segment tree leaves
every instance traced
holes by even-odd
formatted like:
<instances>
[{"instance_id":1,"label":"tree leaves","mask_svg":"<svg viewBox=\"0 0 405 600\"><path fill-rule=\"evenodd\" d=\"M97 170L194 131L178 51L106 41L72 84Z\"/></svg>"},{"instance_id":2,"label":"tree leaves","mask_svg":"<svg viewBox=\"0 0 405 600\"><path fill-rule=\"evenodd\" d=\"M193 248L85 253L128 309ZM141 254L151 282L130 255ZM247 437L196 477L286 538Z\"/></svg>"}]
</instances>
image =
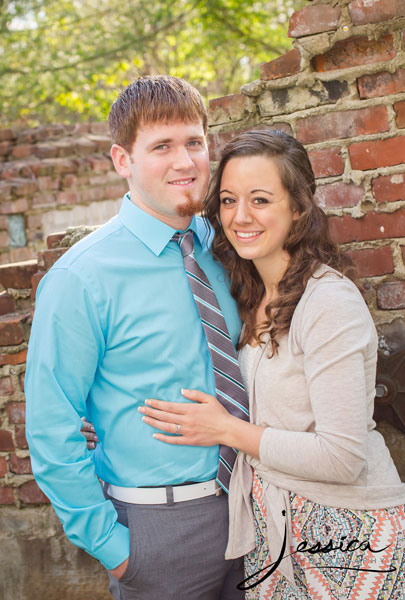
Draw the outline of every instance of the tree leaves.
<instances>
[{"instance_id":1,"label":"tree leaves","mask_svg":"<svg viewBox=\"0 0 405 600\"><path fill-rule=\"evenodd\" d=\"M258 64L275 58L291 48L291 42L286 35L288 19L293 10L303 5L304 0L178 0L171 2L164 0L129 0L124 4L117 0L0 0L0 106L3 125L59 121L67 122L105 119L110 106L120 89L138 76L153 73L165 73L182 77L196 85L207 99L239 91L240 86L258 77Z\"/></svg>"}]
</instances>

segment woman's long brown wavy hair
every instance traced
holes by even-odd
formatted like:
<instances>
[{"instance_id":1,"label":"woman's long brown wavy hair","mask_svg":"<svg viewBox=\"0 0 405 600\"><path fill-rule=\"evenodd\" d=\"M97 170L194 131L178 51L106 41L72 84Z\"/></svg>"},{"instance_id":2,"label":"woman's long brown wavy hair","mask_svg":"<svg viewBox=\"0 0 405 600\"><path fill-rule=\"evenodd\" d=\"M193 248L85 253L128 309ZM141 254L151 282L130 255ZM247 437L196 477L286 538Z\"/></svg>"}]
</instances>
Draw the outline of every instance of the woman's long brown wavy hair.
<instances>
[{"instance_id":1,"label":"woman's long brown wavy hair","mask_svg":"<svg viewBox=\"0 0 405 600\"><path fill-rule=\"evenodd\" d=\"M203 214L213 226L214 232L212 247L213 256L222 263L230 279L230 291L237 303L239 314L245 325L238 347L242 347L253 339L259 344L263 342L263 336L269 332L271 339L271 356L278 353L279 338L288 332L294 311L305 289L307 282L320 264L325 264L354 280L355 270L351 259L343 253L330 236L327 217L314 201L314 195L316 187L314 174L306 151L302 144L293 137L281 131L258 129L241 133L225 146L216 172L211 182ZM240 257L226 237L219 220L220 199L219 195L221 180L225 166L234 157L267 156L277 164L282 183L289 193L292 210L298 213L298 219L294 221L284 245L284 250L288 252L290 258L287 269L278 285L278 296L266 305L265 310L267 320L259 326L255 325L256 313L265 291L263 282L253 262Z\"/></svg>"}]
</instances>

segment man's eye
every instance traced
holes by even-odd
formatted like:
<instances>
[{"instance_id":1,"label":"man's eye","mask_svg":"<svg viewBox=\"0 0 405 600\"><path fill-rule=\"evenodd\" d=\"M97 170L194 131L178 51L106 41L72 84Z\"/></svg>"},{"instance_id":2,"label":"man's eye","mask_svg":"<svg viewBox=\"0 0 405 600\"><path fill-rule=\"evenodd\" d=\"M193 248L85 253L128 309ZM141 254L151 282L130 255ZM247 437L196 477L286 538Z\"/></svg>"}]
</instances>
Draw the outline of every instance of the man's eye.
<instances>
[{"instance_id":1,"label":"man's eye","mask_svg":"<svg viewBox=\"0 0 405 600\"><path fill-rule=\"evenodd\" d=\"M189 142L189 146L198 147L200 147L202 144L203 143L199 140L193 140Z\"/></svg>"},{"instance_id":2,"label":"man's eye","mask_svg":"<svg viewBox=\"0 0 405 600\"><path fill-rule=\"evenodd\" d=\"M161 145L157 145L154 149L155 150L163 150L167 148L168 147L167 144L159 144Z\"/></svg>"}]
</instances>

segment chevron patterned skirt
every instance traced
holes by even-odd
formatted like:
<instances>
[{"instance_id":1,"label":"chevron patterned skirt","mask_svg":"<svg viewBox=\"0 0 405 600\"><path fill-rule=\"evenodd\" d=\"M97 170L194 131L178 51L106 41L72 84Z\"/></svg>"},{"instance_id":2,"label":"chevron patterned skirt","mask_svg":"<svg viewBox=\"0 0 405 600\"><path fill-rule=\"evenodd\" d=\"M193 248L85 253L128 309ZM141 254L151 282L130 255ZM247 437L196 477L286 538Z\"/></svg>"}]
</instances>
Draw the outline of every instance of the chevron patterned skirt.
<instances>
[{"instance_id":1,"label":"chevron patterned skirt","mask_svg":"<svg viewBox=\"0 0 405 600\"><path fill-rule=\"evenodd\" d=\"M290 492L293 546L290 551L294 551L299 543L306 540L308 549L319 542L324 548L332 538L335 547L344 535L346 543L352 540L367 541L374 551L388 547L379 553L360 549L344 552L337 550L326 553L298 552L292 555L295 585L290 582L277 570L263 581L246 592L245 600L405 600L405 506L374 510L354 510L333 508L315 503ZM256 531L256 548L245 557L245 577L250 577L277 559L269 556L266 525L266 511L263 499L263 482L255 473L253 480L253 507ZM250 585L257 580L251 579Z\"/></svg>"}]
</instances>

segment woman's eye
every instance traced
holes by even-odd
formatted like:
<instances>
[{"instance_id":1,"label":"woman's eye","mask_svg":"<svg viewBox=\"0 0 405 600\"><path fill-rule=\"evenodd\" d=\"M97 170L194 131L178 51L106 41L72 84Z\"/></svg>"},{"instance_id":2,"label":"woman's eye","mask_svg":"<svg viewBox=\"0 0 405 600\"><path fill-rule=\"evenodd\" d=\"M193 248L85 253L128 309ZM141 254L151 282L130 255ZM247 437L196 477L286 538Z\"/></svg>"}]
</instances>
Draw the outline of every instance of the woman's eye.
<instances>
[{"instance_id":1,"label":"woman's eye","mask_svg":"<svg viewBox=\"0 0 405 600\"><path fill-rule=\"evenodd\" d=\"M253 200L254 203L257 204L268 204L269 202L270 201L266 198L262 197L255 197Z\"/></svg>"},{"instance_id":2,"label":"woman's eye","mask_svg":"<svg viewBox=\"0 0 405 600\"><path fill-rule=\"evenodd\" d=\"M221 204L232 204L235 200L232 198L227 197L223 197L222 199L221 197Z\"/></svg>"}]
</instances>

